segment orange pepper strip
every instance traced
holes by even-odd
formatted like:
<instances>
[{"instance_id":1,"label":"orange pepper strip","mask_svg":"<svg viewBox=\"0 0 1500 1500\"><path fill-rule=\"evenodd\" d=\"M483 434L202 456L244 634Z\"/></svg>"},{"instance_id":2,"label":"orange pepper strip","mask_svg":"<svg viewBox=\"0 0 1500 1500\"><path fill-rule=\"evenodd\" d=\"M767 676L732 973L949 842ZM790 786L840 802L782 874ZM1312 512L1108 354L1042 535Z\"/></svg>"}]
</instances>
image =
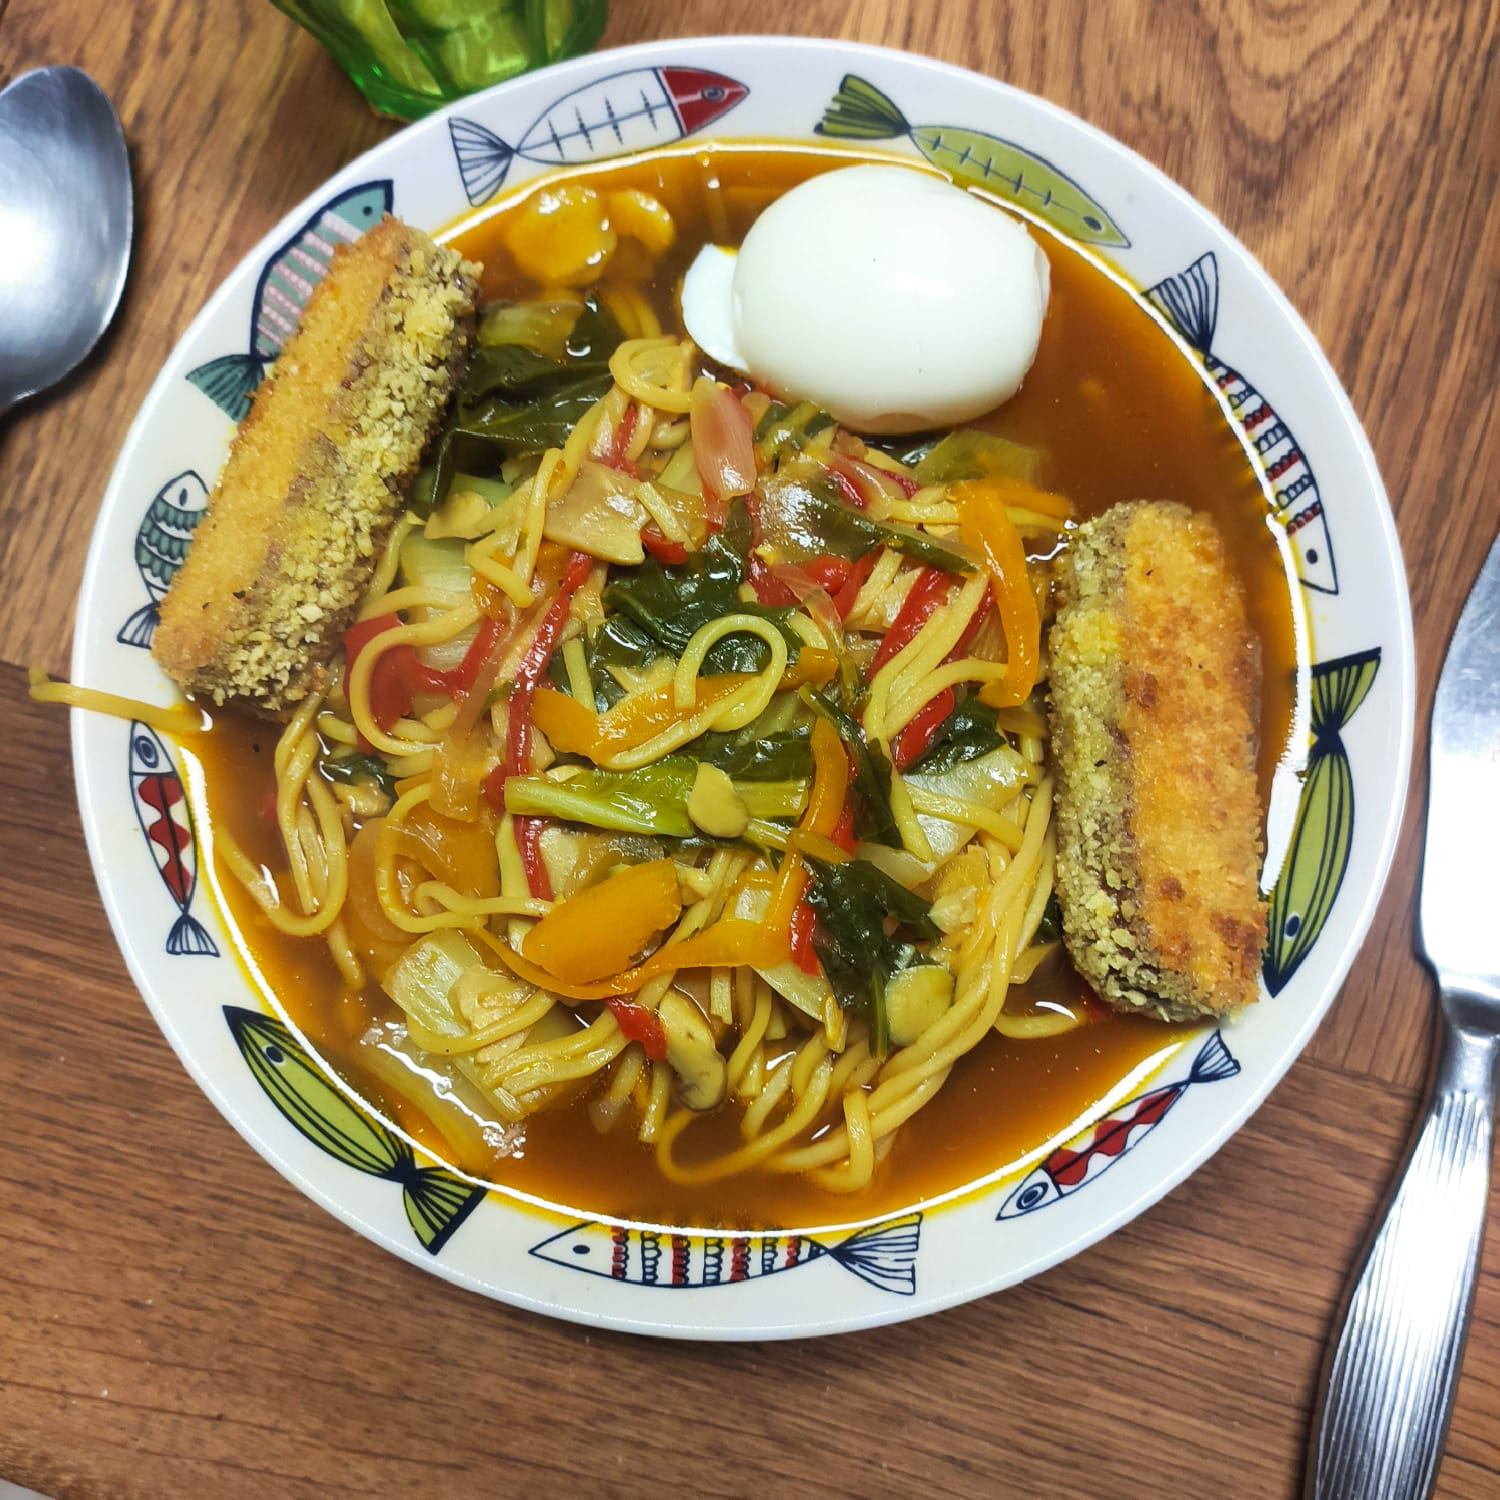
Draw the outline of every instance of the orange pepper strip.
<instances>
[{"instance_id":1,"label":"orange pepper strip","mask_svg":"<svg viewBox=\"0 0 1500 1500\"><path fill-rule=\"evenodd\" d=\"M636 991L651 978L685 968L750 966L771 968L785 956L762 924L744 919L724 919L683 942L667 944L640 964L609 979L593 983L575 983L561 979L504 944L480 927L471 934L488 945L512 973L541 989L576 1000L602 1000Z\"/></svg>"},{"instance_id":2,"label":"orange pepper strip","mask_svg":"<svg viewBox=\"0 0 1500 1500\"><path fill-rule=\"evenodd\" d=\"M1035 686L1039 669L1040 615L1028 572L1022 541L1005 508L1006 483L994 480L976 480L953 485L951 493L959 512L959 528L962 539L984 559L1005 637L1007 653L1005 676L986 683L979 691L980 701L991 707L1011 707L1025 702Z\"/></svg>"},{"instance_id":3,"label":"orange pepper strip","mask_svg":"<svg viewBox=\"0 0 1500 1500\"><path fill-rule=\"evenodd\" d=\"M832 680L837 671L837 659L832 652L820 648L802 647L796 660L787 667L781 679L778 690L794 689L804 684L820 686Z\"/></svg>"},{"instance_id":4,"label":"orange pepper strip","mask_svg":"<svg viewBox=\"0 0 1500 1500\"><path fill-rule=\"evenodd\" d=\"M811 739L814 774L808 805L796 832L830 839L838 824L847 796L849 776L848 759L837 733L828 721L820 717L814 723ZM782 943L789 943L793 913L805 890L806 878L801 857L790 843L788 851L779 868L763 921L766 931Z\"/></svg>"},{"instance_id":5,"label":"orange pepper strip","mask_svg":"<svg viewBox=\"0 0 1500 1500\"><path fill-rule=\"evenodd\" d=\"M560 902L527 932L521 946L525 957L563 980L578 984L598 980L625 969L651 938L675 921L682 909L674 862L663 859L633 866Z\"/></svg>"},{"instance_id":6,"label":"orange pepper strip","mask_svg":"<svg viewBox=\"0 0 1500 1500\"><path fill-rule=\"evenodd\" d=\"M596 763L613 755L636 748L702 708L723 699L752 680L751 674L726 674L697 680L694 706L680 710L675 703L672 685L628 699L602 715L553 688L539 688L532 704L532 719L555 750L584 755Z\"/></svg>"}]
</instances>

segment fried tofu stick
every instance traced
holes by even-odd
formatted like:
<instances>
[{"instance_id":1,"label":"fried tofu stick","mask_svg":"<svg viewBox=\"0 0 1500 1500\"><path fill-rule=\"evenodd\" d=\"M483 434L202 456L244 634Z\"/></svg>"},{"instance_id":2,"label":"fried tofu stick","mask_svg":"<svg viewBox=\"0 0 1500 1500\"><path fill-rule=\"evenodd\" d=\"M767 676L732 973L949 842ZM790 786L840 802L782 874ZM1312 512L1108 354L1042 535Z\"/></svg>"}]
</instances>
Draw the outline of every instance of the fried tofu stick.
<instances>
[{"instance_id":1,"label":"fried tofu stick","mask_svg":"<svg viewBox=\"0 0 1500 1500\"><path fill-rule=\"evenodd\" d=\"M389 215L357 242L339 249L242 423L183 566L165 597L151 651L159 663L189 693L218 703L237 700L272 716L284 716L312 689L352 617L372 574L382 542L461 373L473 331L478 269Z\"/></svg>"},{"instance_id":2,"label":"fried tofu stick","mask_svg":"<svg viewBox=\"0 0 1500 1500\"><path fill-rule=\"evenodd\" d=\"M1267 916L1257 883L1264 844L1255 768L1260 665L1258 644L1248 628L1242 594L1212 519L1170 502L1136 502L1117 506L1079 528L1060 567L1058 613L1050 637L1051 724L1057 771L1057 887L1067 947L1080 972L1115 1008L1176 1021L1231 1014L1256 999Z\"/></svg>"}]
</instances>

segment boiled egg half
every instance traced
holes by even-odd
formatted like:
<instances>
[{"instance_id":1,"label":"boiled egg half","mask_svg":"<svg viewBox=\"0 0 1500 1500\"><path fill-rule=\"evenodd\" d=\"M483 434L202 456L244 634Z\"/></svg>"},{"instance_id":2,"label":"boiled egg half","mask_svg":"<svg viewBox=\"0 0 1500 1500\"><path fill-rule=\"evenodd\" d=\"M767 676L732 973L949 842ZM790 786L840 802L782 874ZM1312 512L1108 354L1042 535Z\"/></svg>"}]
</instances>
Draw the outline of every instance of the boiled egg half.
<instances>
[{"instance_id":1,"label":"boiled egg half","mask_svg":"<svg viewBox=\"0 0 1500 1500\"><path fill-rule=\"evenodd\" d=\"M785 398L812 400L854 430L876 433L912 432L953 425L992 409L1015 393L1035 358L1048 299L1049 273L1046 256L1019 222L942 179L898 166L867 165L836 170L806 181L772 203L755 222L738 251L711 245L699 253L683 281L682 312L689 336L710 356Z\"/></svg>"}]
</instances>

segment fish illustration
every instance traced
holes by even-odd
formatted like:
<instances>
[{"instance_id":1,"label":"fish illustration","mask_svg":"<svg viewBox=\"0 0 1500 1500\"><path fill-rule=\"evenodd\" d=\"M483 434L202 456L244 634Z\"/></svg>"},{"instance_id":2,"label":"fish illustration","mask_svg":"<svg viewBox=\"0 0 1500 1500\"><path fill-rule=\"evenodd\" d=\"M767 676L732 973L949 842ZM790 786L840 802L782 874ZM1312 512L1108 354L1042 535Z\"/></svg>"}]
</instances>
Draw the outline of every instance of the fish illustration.
<instances>
[{"instance_id":1,"label":"fish illustration","mask_svg":"<svg viewBox=\"0 0 1500 1500\"><path fill-rule=\"evenodd\" d=\"M1129 247L1130 241L1103 206L1055 165L1014 142L977 130L952 126L912 126L898 106L876 86L859 76L848 73L814 133L838 139L863 140L910 138L930 163L958 180L993 192L1034 213L1074 240L1109 247Z\"/></svg>"},{"instance_id":2,"label":"fish illustration","mask_svg":"<svg viewBox=\"0 0 1500 1500\"><path fill-rule=\"evenodd\" d=\"M160 603L184 558L196 526L202 518L208 495L207 487L197 473L189 469L169 479L151 501L135 537L135 560L149 598L148 602L130 615L115 637L121 644L149 648L158 621Z\"/></svg>"},{"instance_id":3,"label":"fish illustration","mask_svg":"<svg viewBox=\"0 0 1500 1500\"><path fill-rule=\"evenodd\" d=\"M751 1280L804 1265L826 1257L879 1290L902 1296L913 1296L922 1214L916 1212L860 1229L834 1246L795 1233L702 1235L686 1235L586 1221L543 1240L529 1251L533 1256L568 1268L642 1287L701 1288Z\"/></svg>"},{"instance_id":4,"label":"fish illustration","mask_svg":"<svg viewBox=\"0 0 1500 1500\"><path fill-rule=\"evenodd\" d=\"M180 913L170 928L165 947L169 955L218 956L218 949L206 930L189 912L197 884L196 841L182 782L163 741L147 724L132 720L129 727L129 774L132 803L161 878Z\"/></svg>"},{"instance_id":5,"label":"fish illustration","mask_svg":"<svg viewBox=\"0 0 1500 1500\"><path fill-rule=\"evenodd\" d=\"M1313 666L1310 692L1313 741L1285 863L1270 900L1267 944L1262 971L1267 990L1274 995L1282 991L1320 936L1346 872L1352 844L1355 811L1352 772L1341 734L1367 695L1378 671L1382 652L1375 648Z\"/></svg>"},{"instance_id":6,"label":"fish illustration","mask_svg":"<svg viewBox=\"0 0 1500 1500\"><path fill-rule=\"evenodd\" d=\"M1219 285L1216 256L1211 250L1198 258L1184 272L1161 280L1144 294L1198 354L1259 457L1294 554L1299 576L1306 588L1337 595L1339 587L1327 520L1315 475L1294 436L1265 398L1241 375L1211 353L1219 305Z\"/></svg>"},{"instance_id":7,"label":"fish illustration","mask_svg":"<svg viewBox=\"0 0 1500 1500\"><path fill-rule=\"evenodd\" d=\"M997 1219L1017 1218L1060 1200L1103 1173L1157 1126L1190 1086L1233 1078L1240 1070L1217 1029L1201 1047L1186 1078L1152 1089L1133 1098L1066 1145L1055 1150L1022 1181L1003 1204Z\"/></svg>"},{"instance_id":8,"label":"fish illustration","mask_svg":"<svg viewBox=\"0 0 1500 1500\"><path fill-rule=\"evenodd\" d=\"M422 1246L432 1255L438 1254L487 1192L441 1167L419 1167L408 1144L377 1121L368 1117L332 1084L286 1026L275 1016L227 1005L223 1012L235 1042L256 1080L282 1115L307 1139L340 1162L360 1172L401 1185L407 1219Z\"/></svg>"},{"instance_id":9,"label":"fish illustration","mask_svg":"<svg viewBox=\"0 0 1500 1500\"><path fill-rule=\"evenodd\" d=\"M631 69L587 84L561 97L540 115L513 146L484 126L465 118L450 118L449 129L459 173L470 203L477 206L491 198L503 183L515 157L550 166L563 165L680 140L725 115L748 95L748 86L722 74L698 68L666 66Z\"/></svg>"},{"instance_id":10,"label":"fish illustration","mask_svg":"<svg viewBox=\"0 0 1500 1500\"><path fill-rule=\"evenodd\" d=\"M320 207L296 232L269 257L261 273L252 302L249 353L221 356L189 372L186 378L238 423L249 413L251 395L294 330L316 284L326 272L336 247L358 239L392 209L394 190L390 178L350 187Z\"/></svg>"}]
</instances>

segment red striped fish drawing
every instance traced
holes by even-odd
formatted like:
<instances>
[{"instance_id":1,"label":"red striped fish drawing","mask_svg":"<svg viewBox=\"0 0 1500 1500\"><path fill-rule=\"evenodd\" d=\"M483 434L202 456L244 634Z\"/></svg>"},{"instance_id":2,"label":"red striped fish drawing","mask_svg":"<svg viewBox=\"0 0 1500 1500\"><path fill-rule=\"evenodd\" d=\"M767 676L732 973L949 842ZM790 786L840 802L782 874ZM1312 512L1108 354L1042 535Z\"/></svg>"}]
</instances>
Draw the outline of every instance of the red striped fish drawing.
<instances>
[{"instance_id":1,"label":"red striped fish drawing","mask_svg":"<svg viewBox=\"0 0 1500 1500\"><path fill-rule=\"evenodd\" d=\"M643 1287L702 1288L746 1281L797 1268L825 1257L879 1290L902 1296L913 1295L922 1215L916 1212L862 1228L833 1246L796 1233L688 1235L586 1221L540 1242L528 1252L537 1258L590 1274Z\"/></svg>"},{"instance_id":2,"label":"red striped fish drawing","mask_svg":"<svg viewBox=\"0 0 1500 1500\"><path fill-rule=\"evenodd\" d=\"M1018 1218L1066 1197L1107 1170L1158 1125L1190 1086L1225 1080L1239 1073L1240 1065L1229 1052L1217 1030L1205 1042L1186 1077L1137 1096L1066 1145L1055 1150L1020 1183L1003 1204L997 1219Z\"/></svg>"},{"instance_id":3,"label":"red striped fish drawing","mask_svg":"<svg viewBox=\"0 0 1500 1500\"><path fill-rule=\"evenodd\" d=\"M132 804L160 876L179 913L169 931L165 946L169 955L218 956L218 949L208 933L189 911L197 886L197 849L193 826L181 780L163 741L147 724L133 720L130 725L129 774Z\"/></svg>"},{"instance_id":4,"label":"red striped fish drawing","mask_svg":"<svg viewBox=\"0 0 1500 1500\"><path fill-rule=\"evenodd\" d=\"M463 186L471 205L483 204L499 190L515 157L550 166L564 165L680 140L722 117L748 95L748 86L721 73L690 67L666 66L633 69L591 82L559 98L537 118L513 146L486 127L464 117L449 120L450 136Z\"/></svg>"},{"instance_id":5,"label":"red striped fish drawing","mask_svg":"<svg viewBox=\"0 0 1500 1500\"><path fill-rule=\"evenodd\" d=\"M1306 587L1323 593L1338 594L1338 579L1323 501L1314 473L1293 433L1255 387L1211 352L1218 317L1219 285L1216 255L1207 251L1181 273L1154 284L1144 295L1197 353L1259 457L1296 561L1298 576Z\"/></svg>"}]
</instances>

